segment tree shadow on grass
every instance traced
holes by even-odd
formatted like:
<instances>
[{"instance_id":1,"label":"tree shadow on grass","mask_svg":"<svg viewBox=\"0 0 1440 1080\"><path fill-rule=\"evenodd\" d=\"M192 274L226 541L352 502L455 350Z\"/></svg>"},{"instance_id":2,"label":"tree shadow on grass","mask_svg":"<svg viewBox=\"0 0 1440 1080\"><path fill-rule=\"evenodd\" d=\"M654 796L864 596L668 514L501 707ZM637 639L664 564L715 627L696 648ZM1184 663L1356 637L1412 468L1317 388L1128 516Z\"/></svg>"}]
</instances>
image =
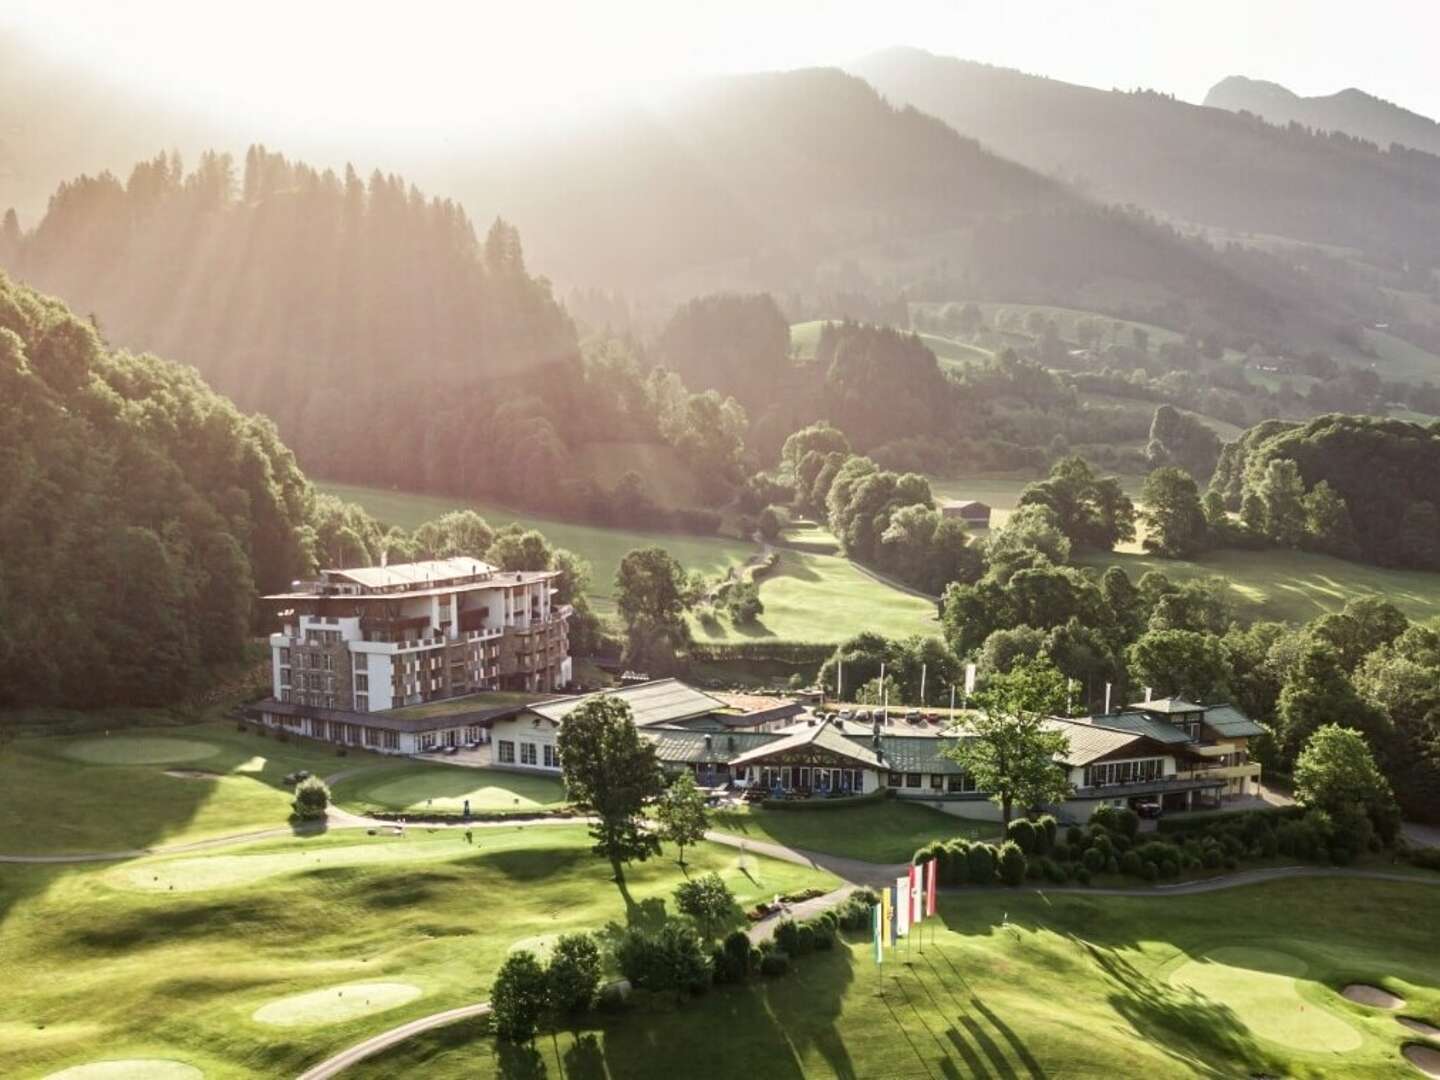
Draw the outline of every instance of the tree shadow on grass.
<instances>
[{"instance_id":1,"label":"tree shadow on grass","mask_svg":"<svg viewBox=\"0 0 1440 1080\"><path fill-rule=\"evenodd\" d=\"M569 871L578 864L591 861L592 857L589 851L578 848L547 847L542 849L514 849L491 852L478 851L473 858L457 860L460 865L470 862L483 862L486 867L494 869L513 881L525 882L542 880Z\"/></svg>"},{"instance_id":2,"label":"tree shadow on grass","mask_svg":"<svg viewBox=\"0 0 1440 1080\"><path fill-rule=\"evenodd\" d=\"M229 937L243 937L252 926L257 932L271 932L278 926L290 924L299 932L307 929L283 901L260 895L238 899L219 901L181 902L165 910L162 918L150 909L105 915L91 924L70 932L69 939L78 946L104 952L123 952L187 940L197 940L222 933Z\"/></svg>"}]
</instances>

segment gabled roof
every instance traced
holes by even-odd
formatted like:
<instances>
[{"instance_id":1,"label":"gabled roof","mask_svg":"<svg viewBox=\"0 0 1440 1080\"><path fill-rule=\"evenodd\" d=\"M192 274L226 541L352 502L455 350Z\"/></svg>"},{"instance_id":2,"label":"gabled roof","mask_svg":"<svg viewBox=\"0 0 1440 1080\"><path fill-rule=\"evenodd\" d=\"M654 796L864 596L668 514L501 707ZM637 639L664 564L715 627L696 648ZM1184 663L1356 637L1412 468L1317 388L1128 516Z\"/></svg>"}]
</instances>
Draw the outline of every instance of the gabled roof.
<instances>
[{"instance_id":1,"label":"gabled roof","mask_svg":"<svg viewBox=\"0 0 1440 1080\"><path fill-rule=\"evenodd\" d=\"M873 749L834 730L828 722L821 722L812 727L808 726L784 735L774 742L759 746L733 759L732 765L742 766L774 754L805 748L825 750L852 759L863 765L874 768L880 767L881 762Z\"/></svg>"},{"instance_id":2,"label":"gabled roof","mask_svg":"<svg viewBox=\"0 0 1440 1080\"><path fill-rule=\"evenodd\" d=\"M1065 734L1070 747L1062 761L1072 766L1081 766L1122 750L1138 746L1145 737L1129 732L1116 730L1069 719L1053 718L1047 722L1052 728Z\"/></svg>"},{"instance_id":3,"label":"gabled roof","mask_svg":"<svg viewBox=\"0 0 1440 1080\"><path fill-rule=\"evenodd\" d=\"M955 744L959 739L914 735L882 735L880 747L883 767L890 772L908 772L958 774L963 771L957 763L943 755L942 750Z\"/></svg>"},{"instance_id":4,"label":"gabled roof","mask_svg":"<svg viewBox=\"0 0 1440 1080\"><path fill-rule=\"evenodd\" d=\"M1226 737L1238 737L1264 734L1265 729L1232 705L1225 704L1207 707L1203 720L1204 724Z\"/></svg>"},{"instance_id":5,"label":"gabled roof","mask_svg":"<svg viewBox=\"0 0 1440 1080\"><path fill-rule=\"evenodd\" d=\"M1132 709L1164 714L1190 713L1204 711L1204 706L1177 698L1162 698L1147 702L1135 703L1128 707Z\"/></svg>"},{"instance_id":6,"label":"gabled roof","mask_svg":"<svg viewBox=\"0 0 1440 1080\"><path fill-rule=\"evenodd\" d=\"M711 733L661 726L653 726L641 732L654 746L661 763L727 763L744 753L779 741L785 737L777 733L740 731ZM711 737L707 744L706 734Z\"/></svg>"},{"instance_id":7,"label":"gabled roof","mask_svg":"<svg viewBox=\"0 0 1440 1080\"><path fill-rule=\"evenodd\" d=\"M602 692L623 700L630 706L635 726L642 728L655 725L672 724L704 715L724 708L722 702L673 678L667 678ZM535 706L529 710L558 724L572 711L597 694L590 694L565 698Z\"/></svg>"},{"instance_id":8,"label":"gabled roof","mask_svg":"<svg viewBox=\"0 0 1440 1080\"><path fill-rule=\"evenodd\" d=\"M1078 718L1076 722L1143 735L1161 743L1176 744L1189 742L1189 736L1183 729L1157 716L1137 711L1127 711L1118 713L1104 714Z\"/></svg>"}]
</instances>

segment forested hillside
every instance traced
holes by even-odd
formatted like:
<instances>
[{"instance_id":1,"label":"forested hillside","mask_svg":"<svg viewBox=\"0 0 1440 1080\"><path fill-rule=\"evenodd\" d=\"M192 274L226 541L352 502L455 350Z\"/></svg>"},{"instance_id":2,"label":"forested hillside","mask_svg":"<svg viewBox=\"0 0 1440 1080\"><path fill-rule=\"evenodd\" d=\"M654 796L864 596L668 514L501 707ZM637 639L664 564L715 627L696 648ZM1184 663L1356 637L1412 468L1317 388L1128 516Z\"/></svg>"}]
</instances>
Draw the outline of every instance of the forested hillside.
<instances>
[{"instance_id":1,"label":"forested hillside","mask_svg":"<svg viewBox=\"0 0 1440 1080\"><path fill-rule=\"evenodd\" d=\"M1190 244L1142 215L1092 204L1051 180L994 154L930 115L890 105L867 83L831 68L713 79L650 109L598 121L572 136L457 168L451 185L472 205L500 206L521 228L537 263L564 283L667 295L674 302L719 289L769 290L799 312L818 295L846 294L893 297L906 288L921 296L993 295L1125 312L1179 326L1272 334L1303 313L1284 310L1267 286L1238 278L1204 245Z\"/></svg>"},{"instance_id":2,"label":"forested hillside","mask_svg":"<svg viewBox=\"0 0 1440 1080\"><path fill-rule=\"evenodd\" d=\"M1440 265L1440 158L1416 151L1378 146L1357 137L1268 124L1255 117L1191 105L1154 92L1105 91L906 48L887 50L858 61L850 67L892 99L927 111L989 148L1037 170L1075 180L1103 199L1134 203L1192 222L1358 248L1398 262L1406 260L1428 266Z\"/></svg>"},{"instance_id":3,"label":"forested hillside","mask_svg":"<svg viewBox=\"0 0 1440 1080\"><path fill-rule=\"evenodd\" d=\"M1207 94L1203 102L1205 106L1239 112L1248 112L1276 124L1298 123L1320 131L1341 131L1376 143L1379 147L1388 148L1392 143L1440 155L1440 125L1432 119L1353 87L1328 95L1303 97L1276 83L1232 75L1217 83Z\"/></svg>"},{"instance_id":4,"label":"forested hillside","mask_svg":"<svg viewBox=\"0 0 1440 1080\"><path fill-rule=\"evenodd\" d=\"M291 455L266 421L245 416L205 385L193 370L155 358L105 349L93 328L64 307L0 276L0 639L0 703L54 701L82 705L115 702L142 704L173 700L199 677L205 665L237 658L251 629L251 604L257 590L283 586L307 568L307 486Z\"/></svg>"}]
</instances>

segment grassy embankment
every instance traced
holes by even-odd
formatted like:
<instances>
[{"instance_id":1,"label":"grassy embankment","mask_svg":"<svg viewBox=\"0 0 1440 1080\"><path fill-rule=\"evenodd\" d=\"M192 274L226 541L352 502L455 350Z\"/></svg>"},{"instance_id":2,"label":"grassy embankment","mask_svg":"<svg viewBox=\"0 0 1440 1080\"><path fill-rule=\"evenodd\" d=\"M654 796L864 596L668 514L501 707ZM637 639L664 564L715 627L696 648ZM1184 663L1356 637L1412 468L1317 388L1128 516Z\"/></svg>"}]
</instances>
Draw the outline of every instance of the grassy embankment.
<instances>
[{"instance_id":1,"label":"grassy embankment","mask_svg":"<svg viewBox=\"0 0 1440 1080\"><path fill-rule=\"evenodd\" d=\"M935 840L968 839L998 840L1000 831L997 823L953 817L928 807L889 800L828 809L800 810L780 810L751 806L717 812L712 815L712 829L743 838L771 842L808 851L879 863L907 862L918 848Z\"/></svg>"},{"instance_id":2,"label":"grassy embankment","mask_svg":"<svg viewBox=\"0 0 1440 1080\"><path fill-rule=\"evenodd\" d=\"M804 957L794 973L683 1003L645 1001L632 1013L585 1018L573 1029L500 1054L480 1022L435 1031L355 1068L358 1078L421 1073L441 1080L463 1076L915 1077L1289 1076L1415 1077L1399 1052L1414 1039L1389 1012L1348 1002L1337 991L1352 980L1380 984L1408 999L1400 1014L1440 1020L1440 970L1434 961L1435 886L1330 880L1283 882L1210 895L1143 898L1093 897L1080 892L962 894L942 899L939 919L924 931L924 944L889 952L879 968L863 938L833 953ZM714 1053L697 1053L719 1030L726 1036Z\"/></svg>"},{"instance_id":3,"label":"grassy embankment","mask_svg":"<svg viewBox=\"0 0 1440 1080\"><path fill-rule=\"evenodd\" d=\"M776 569L761 579L761 598L767 608L755 626L736 627L724 618L706 624L691 620L698 641L712 643L763 641L810 643L838 642L866 625L896 637L935 629L933 604L869 577L839 556L786 551ZM564 522L481 504L469 504L494 525L516 520L541 530L554 544L574 550L593 564L592 603L601 615L614 615L613 580L621 558L634 547L655 544L665 548L688 569L714 575L742 565L761 551L755 544L731 538L645 532ZM360 504L380 520L409 527L467 504L460 500L325 483L322 489Z\"/></svg>"}]
</instances>

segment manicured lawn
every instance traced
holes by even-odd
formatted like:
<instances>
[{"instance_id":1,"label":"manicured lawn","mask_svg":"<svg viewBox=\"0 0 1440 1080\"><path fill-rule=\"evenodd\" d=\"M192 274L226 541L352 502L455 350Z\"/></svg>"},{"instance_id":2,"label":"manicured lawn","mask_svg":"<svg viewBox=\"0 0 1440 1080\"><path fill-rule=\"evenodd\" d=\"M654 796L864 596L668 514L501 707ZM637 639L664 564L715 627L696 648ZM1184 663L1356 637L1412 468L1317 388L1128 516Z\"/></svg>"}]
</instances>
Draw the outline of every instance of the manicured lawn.
<instances>
[{"instance_id":1,"label":"manicured lawn","mask_svg":"<svg viewBox=\"0 0 1440 1080\"><path fill-rule=\"evenodd\" d=\"M79 867L0 867L0 981L0 1077L36 1077L101 1058L173 1060L200 1069L207 1078L293 1076L325 1056L396 1023L485 998L499 964L514 946L543 951L563 932L594 929L610 942L628 923L651 924L673 903L670 893L683 878L672 851L627 869L624 893L612 879L609 864L593 855L583 825L475 828L470 844L462 831L411 828L405 840L352 829L207 853ZM688 873L719 872L744 906L803 887L833 888L836 880L823 872L703 843L687 851Z\"/></svg>"},{"instance_id":2,"label":"manicured lawn","mask_svg":"<svg viewBox=\"0 0 1440 1080\"><path fill-rule=\"evenodd\" d=\"M764 841L770 841L805 850L880 863L908 861L918 848L936 839L997 839L1000 830L997 823L959 818L925 807L889 799L866 804L820 809L774 810L753 806L712 814L713 830Z\"/></svg>"},{"instance_id":3,"label":"manicured lawn","mask_svg":"<svg viewBox=\"0 0 1440 1080\"><path fill-rule=\"evenodd\" d=\"M692 617L691 626L697 640L705 642L735 642L762 640L809 643L837 643L865 629L898 638L918 634L938 634L940 630L935 604L870 577L843 557L780 549L780 563L760 581L760 594L765 610L754 625L736 627L726 618L703 622Z\"/></svg>"},{"instance_id":4,"label":"manicured lawn","mask_svg":"<svg viewBox=\"0 0 1440 1080\"><path fill-rule=\"evenodd\" d=\"M1175 581L1219 575L1229 584L1229 594L1242 620L1262 619L1301 622L1341 608L1350 598L1372 594L1393 603L1413 619L1424 619L1440 614L1440 574L1421 571L1390 570L1313 553L1293 551L1210 551L1196 561L1169 560L1132 553L1120 552L1082 557L1081 563L1102 570L1110 565L1120 565L1135 582L1147 571L1156 569Z\"/></svg>"},{"instance_id":5,"label":"manicured lawn","mask_svg":"<svg viewBox=\"0 0 1440 1080\"><path fill-rule=\"evenodd\" d=\"M1436 887L1337 880L1281 882L1210 895L1127 899L1074 894L965 894L942 898L940 918L924 929L925 945L892 951L877 969L867 941L853 938L848 948L801 958L794 972L682 1004L648 1001L620 1015L587 1017L577 1027L500 1053L479 1022L441 1029L356 1066L355 1078L422 1074L431 1078L604 1076L938 1078L1346 1076L1403 1079L1417 1076L1398 1051L1411 1037L1388 1012L1351 1004L1336 992L1353 978L1381 984L1408 999L1404 1015L1440 1016L1440 968L1435 951Z\"/></svg>"},{"instance_id":6,"label":"manicured lawn","mask_svg":"<svg viewBox=\"0 0 1440 1080\"><path fill-rule=\"evenodd\" d=\"M593 574L589 596L598 614L609 616L615 613L613 594L615 573L623 556L634 548L655 545L663 547L687 569L714 576L743 563L757 550L753 543L729 537L703 537L674 533L639 531L565 522L522 511L449 497L407 493L342 484L320 483L319 489L359 504L382 522L410 528L455 509L474 509L496 527L515 521L541 531L552 544L574 551L591 562Z\"/></svg>"},{"instance_id":7,"label":"manicured lawn","mask_svg":"<svg viewBox=\"0 0 1440 1080\"><path fill-rule=\"evenodd\" d=\"M362 772L338 782L333 792L336 801L347 809L362 813L374 811L409 811L421 813L427 810L460 812L467 799L474 813L528 812L565 803L565 788L558 778L486 768L474 768L436 763L405 762L392 769Z\"/></svg>"},{"instance_id":8,"label":"manicured lawn","mask_svg":"<svg viewBox=\"0 0 1440 1080\"><path fill-rule=\"evenodd\" d=\"M300 740L286 742L236 730L233 723L214 722L183 726L135 729L81 736L18 739L0 754L0 854L55 853L126 850L287 825L292 791L282 782L285 775L303 768L322 776L364 764L383 771L400 763L353 749L342 759L330 748Z\"/></svg>"}]
</instances>

